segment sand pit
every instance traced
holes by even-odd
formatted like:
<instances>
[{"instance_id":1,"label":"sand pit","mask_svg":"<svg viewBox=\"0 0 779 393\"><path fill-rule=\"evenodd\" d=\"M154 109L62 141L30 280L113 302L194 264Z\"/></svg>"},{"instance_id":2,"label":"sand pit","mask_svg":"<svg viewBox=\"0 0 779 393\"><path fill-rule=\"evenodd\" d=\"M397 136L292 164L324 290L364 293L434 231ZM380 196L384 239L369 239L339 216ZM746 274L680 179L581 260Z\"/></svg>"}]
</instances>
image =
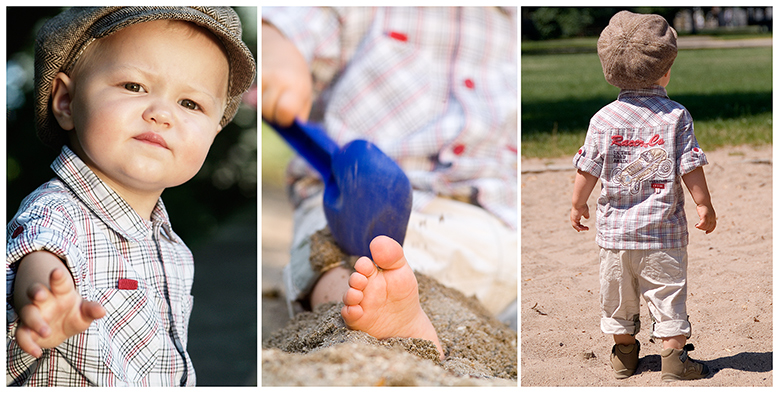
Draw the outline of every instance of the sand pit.
<instances>
[{"instance_id":1,"label":"sand pit","mask_svg":"<svg viewBox=\"0 0 779 393\"><path fill-rule=\"evenodd\" d=\"M521 182L521 284L520 288L521 386L772 386L773 329L772 266L772 147L768 146L756 148L741 146L708 151L707 156L710 164L704 167L718 221L717 229L708 236L693 227L697 220L694 204L688 192L685 206L690 230L687 307L692 327L691 343L697 348L690 355L706 363L713 372L711 378L695 381L663 383L660 378L660 342L650 343L651 322L644 300L641 311L641 332L636 336L642 346L640 363L636 375L624 380L616 380L608 362L612 339L602 334L599 327L598 247L595 242L595 201L600 187L596 186L589 203L592 217L584 223L592 228L589 232L577 233L569 223L570 202L574 176L570 157L550 160L535 159L523 160Z\"/></svg>"},{"instance_id":2,"label":"sand pit","mask_svg":"<svg viewBox=\"0 0 779 393\"><path fill-rule=\"evenodd\" d=\"M393 339L378 340L364 333L347 329L339 313L343 303L330 303L322 305L312 312L300 313L282 329L273 333L263 342L262 359L262 386L269 386L453 386L517 386L517 333L495 319L473 299L464 297L461 293L443 286L433 279L417 273L421 304L436 329L447 357L444 361L439 361L437 351L432 342L419 339Z\"/></svg>"}]
</instances>

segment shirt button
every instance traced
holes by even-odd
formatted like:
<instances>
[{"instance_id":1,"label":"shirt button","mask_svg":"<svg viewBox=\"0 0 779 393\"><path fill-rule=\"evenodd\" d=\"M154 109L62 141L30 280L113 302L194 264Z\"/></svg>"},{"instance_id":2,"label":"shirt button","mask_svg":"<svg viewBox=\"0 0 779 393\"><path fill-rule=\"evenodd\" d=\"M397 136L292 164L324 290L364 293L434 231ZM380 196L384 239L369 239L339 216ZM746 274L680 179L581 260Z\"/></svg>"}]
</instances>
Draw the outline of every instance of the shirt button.
<instances>
[{"instance_id":1,"label":"shirt button","mask_svg":"<svg viewBox=\"0 0 779 393\"><path fill-rule=\"evenodd\" d=\"M465 149L465 146L461 144L459 144L453 147L453 153L458 156L464 153Z\"/></svg>"},{"instance_id":2,"label":"shirt button","mask_svg":"<svg viewBox=\"0 0 779 393\"><path fill-rule=\"evenodd\" d=\"M475 83L470 79L465 79L464 84L468 89L474 89L475 85Z\"/></svg>"}]
</instances>

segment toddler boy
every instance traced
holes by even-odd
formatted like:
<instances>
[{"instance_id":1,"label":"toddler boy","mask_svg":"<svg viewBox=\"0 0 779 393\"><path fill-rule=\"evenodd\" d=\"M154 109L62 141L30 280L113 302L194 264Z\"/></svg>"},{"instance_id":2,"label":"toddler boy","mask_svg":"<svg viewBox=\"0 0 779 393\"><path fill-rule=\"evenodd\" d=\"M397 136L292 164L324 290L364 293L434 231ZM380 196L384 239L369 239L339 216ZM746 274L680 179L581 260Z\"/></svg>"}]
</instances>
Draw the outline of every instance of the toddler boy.
<instances>
[{"instance_id":1,"label":"toddler boy","mask_svg":"<svg viewBox=\"0 0 779 393\"><path fill-rule=\"evenodd\" d=\"M187 350L187 329L193 303L191 295L194 267L190 250L172 230L161 196L163 190L186 182L198 172L217 133L231 121L255 76L255 60L241 39L242 29L238 16L230 7L74 7L49 20L38 33L35 53L36 125L39 138L47 145L62 151L51 167L57 176L30 194L7 226L7 384L34 386L194 386L196 377Z\"/></svg>"},{"instance_id":2,"label":"toddler boy","mask_svg":"<svg viewBox=\"0 0 779 393\"><path fill-rule=\"evenodd\" d=\"M676 33L661 16L636 14L623 10L612 18L598 40L598 51L606 81L621 89L618 100L601 109L591 120L584 145L572 159L577 171L573 193L570 220L576 231L589 230L581 222L582 217L589 218L587 200L599 178L603 186L598 201L596 241L600 247L601 330L614 336L611 361L617 378L627 378L635 372L639 358L639 342L633 337L639 332L639 293L646 299L653 322L653 336L662 339L662 381L698 379L706 377L710 371L706 365L689 358L688 353L693 347L686 343L691 331L686 310L687 232L682 181L686 184L696 204L700 221L695 227L708 233L716 228L716 216L712 206L702 167L707 161L695 138L691 116L684 107L668 98L665 88L670 81L670 69L677 54Z\"/></svg>"}]
</instances>

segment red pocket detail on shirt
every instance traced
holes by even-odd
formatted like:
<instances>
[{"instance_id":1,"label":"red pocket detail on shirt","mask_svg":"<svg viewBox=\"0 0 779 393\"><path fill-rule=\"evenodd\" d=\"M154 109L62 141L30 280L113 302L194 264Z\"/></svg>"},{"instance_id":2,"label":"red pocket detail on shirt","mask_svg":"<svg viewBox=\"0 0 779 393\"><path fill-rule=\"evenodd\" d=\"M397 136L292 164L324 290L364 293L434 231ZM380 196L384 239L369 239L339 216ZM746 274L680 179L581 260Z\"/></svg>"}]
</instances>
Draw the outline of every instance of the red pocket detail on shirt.
<instances>
[{"instance_id":1,"label":"red pocket detail on shirt","mask_svg":"<svg viewBox=\"0 0 779 393\"><path fill-rule=\"evenodd\" d=\"M14 231L12 235L12 239L14 239L16 238L24 232L24 227L22 226L18 226Z\"/></svg>"},{"instance_id":2,"label":"red pocket detail on shirt","mask_svg":"<svg viewBox=\"0 0 779 393\"><path fill-rule=\"evenodd\" d=\"M408 39L407 35L402 33L394 31L389 33L389 37L399 41L406 42Z\"/></svg>"},{"instance_id":3,"label":"red pocket detail on shirt","mask_svg":"<svg viewBox=\"0 0 779 393\"><path fill-rule=\"evenodd\" d=\"M665 187L666 186L662 183L652 183L651 186L652 188L657 189L664 189Z\"/></svg>"},{"instance_id":4,"label":"red pocket detail on shirt","mask_svg":"<svg viewBox=\"0 0 779 393\"><path fill-rule=\"evenodd\" d=\"M138 287L138 283L136 280L130 279L119 279L118 282L118 289L123 290L136 290Z\"/></svg>"}]
</instances>

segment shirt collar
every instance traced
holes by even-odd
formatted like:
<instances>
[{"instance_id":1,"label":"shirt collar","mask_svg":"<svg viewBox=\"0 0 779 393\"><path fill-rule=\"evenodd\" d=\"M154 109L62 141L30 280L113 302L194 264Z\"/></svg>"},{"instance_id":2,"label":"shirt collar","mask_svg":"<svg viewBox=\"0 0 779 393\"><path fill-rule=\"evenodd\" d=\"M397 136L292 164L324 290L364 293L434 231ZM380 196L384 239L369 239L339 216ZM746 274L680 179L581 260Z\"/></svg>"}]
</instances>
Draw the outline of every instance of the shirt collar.
<instances>
[{"instance_id":1,"label":"shirt collar","mask_svg":"<svg viewBox=\"0 0 779 393\"><path fill-rule=\"evenodd\" d=\"M160 198L152 213L151 221L145 220L119 195L104 182L67 146L63 146L61 153L53 163L51 167L59 178L67 185L80 201L86 205L95 215L109 227L129 240L138 242L152 237L155 224L162 226L166 231L170 231L170 225L167 212Z\"/></svg>"},{"instance_id":2,"label":"shirt collar","mask_svg":"<svg viewBox=\"0 0 779 393\"><path fill-rule=\"evenodd\" d=\"M668 98L667 92L665 88L661 86L657 85L652 86L647 88L639 89L622 89L619 94L618 99L621 99L631 97L635 97L658 96Z\"/></svg>"}]
</instances>

